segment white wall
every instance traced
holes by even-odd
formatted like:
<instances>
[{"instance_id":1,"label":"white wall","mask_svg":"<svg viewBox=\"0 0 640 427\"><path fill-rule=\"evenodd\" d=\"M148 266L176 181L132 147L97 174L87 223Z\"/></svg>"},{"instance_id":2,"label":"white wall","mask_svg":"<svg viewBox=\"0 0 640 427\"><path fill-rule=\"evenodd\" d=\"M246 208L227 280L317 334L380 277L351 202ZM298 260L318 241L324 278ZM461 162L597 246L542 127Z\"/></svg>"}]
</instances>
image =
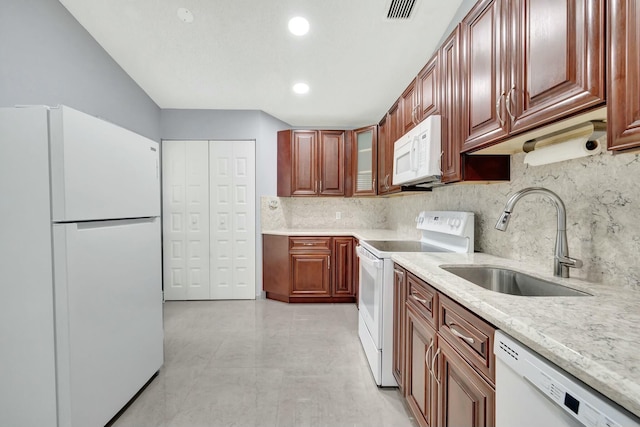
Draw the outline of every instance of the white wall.
<instances>
[{"instance_id":1,"label":"white wall","mask_svg":"<svg viewBox=\"0 0 640 427\"><path fill-rule=\"evenodd\" d=\"M92 37L57 0L4 0L0 4L0 107L11 107L18 104L27 105L53 105L64 104L92 115L100 117L159 142L160 118L160 109L102 48Z\"/></svg>"}]
</instances>

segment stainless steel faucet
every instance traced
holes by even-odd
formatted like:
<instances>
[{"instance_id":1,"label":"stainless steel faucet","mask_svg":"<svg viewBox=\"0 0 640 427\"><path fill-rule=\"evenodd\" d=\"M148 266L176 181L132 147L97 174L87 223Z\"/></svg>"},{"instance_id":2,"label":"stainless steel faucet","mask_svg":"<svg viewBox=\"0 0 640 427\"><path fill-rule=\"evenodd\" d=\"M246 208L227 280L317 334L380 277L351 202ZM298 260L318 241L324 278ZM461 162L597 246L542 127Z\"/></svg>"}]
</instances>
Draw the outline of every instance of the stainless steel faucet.
<instances>
[{"instance_id":1,"label":"stainless steel faucet","mask_svg":"<svg viewBox=\"0 0 640 427\"><path fill-rule=\"evenodd\" d=\"M495 228L501 231L506 231L514 206L521 198L529 194L541 194L546 196L552 200L557 210L557 230L554 261L554 276L568 278L569 276L569 268L580 268L583 264L581 260L570 258L568 248L566 230L566 210L564 204L557 194L547 189L539 187L530 187L521 190L515 193L510 197L505 206L504 211L496 224Z\"/></svg>"}]
</instances>

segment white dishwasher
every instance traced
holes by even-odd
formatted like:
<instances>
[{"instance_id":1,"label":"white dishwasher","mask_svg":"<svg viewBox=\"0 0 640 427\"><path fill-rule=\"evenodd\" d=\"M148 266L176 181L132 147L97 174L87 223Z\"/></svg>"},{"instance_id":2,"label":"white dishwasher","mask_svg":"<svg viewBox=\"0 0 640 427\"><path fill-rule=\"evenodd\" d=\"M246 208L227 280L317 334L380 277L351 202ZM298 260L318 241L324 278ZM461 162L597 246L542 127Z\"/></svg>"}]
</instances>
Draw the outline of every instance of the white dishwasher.
<instances>
[{"instance_id":1,"label":"white dishwasher","mask_svg":"<svg viewBox=\"0 0 640 427\"><path fill-rule=\"evenodd\" d=\"M564 372L514 339L500 331L496 331L494 349L496 357L496 427L538 427L542 426L565 427L640 427L640 420L605 397Z\"/></svg>"}]
</instances>

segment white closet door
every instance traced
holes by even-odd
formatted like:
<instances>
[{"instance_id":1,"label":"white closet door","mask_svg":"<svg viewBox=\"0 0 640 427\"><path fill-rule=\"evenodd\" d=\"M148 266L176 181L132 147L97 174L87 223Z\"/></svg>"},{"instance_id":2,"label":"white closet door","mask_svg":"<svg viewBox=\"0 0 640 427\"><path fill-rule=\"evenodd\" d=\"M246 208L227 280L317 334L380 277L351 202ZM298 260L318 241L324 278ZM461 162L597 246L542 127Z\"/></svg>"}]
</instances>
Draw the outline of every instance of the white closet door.
<instances>
[{"instance_id":1,"label":"white closet door","mask_svg":"<svg viewBox=\"0 0 640 427\"><path fill-rule=\"evenodd\" d=\"M162 155L163 163L163 213L164 285L165 299L170 300L210 299L209 282L209 194L208 141L163 141Z\"/></svg>"},{"instance_id":2,"label":"white closet door","mask_svg":"<svg viewBox=\"0 0 640 427\"><path fill-rule=\"evenodd\" d=\"M209 152L210 173L211 265L210 275L211 299L255 299L255 141L210 141Z\"/></svg>"}]
</instances>

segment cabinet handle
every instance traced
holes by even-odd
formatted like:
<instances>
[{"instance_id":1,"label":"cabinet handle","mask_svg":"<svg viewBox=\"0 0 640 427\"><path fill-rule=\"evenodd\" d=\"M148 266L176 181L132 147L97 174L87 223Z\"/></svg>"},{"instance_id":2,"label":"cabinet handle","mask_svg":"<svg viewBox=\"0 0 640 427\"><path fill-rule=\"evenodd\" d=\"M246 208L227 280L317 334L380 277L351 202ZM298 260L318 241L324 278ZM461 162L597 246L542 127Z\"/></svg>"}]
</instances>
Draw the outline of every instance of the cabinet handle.
<instances>
[{"instance_id":1,"label":"cabinet handle","mask_svg":"<svg viewBox=\"0 0 640 427\"><path fill-rule=\"evenodd\" d=\"M389 190L389 186L390 187L388 182L390 177L390 174L386 174L384 182L385 190Z\"/></svg>"},{"instance_id":2,"label":"cabinet handle","mask_svg":"<svg viewBox=\"0 0 640 427\"><path fill-rule=\"evenodd\" d=\"M471 337L466 336L464 335L456 329L455 329L453 324L449 324L449 328L453 335L464 340L470 344L474 344L475 340Z\"/></svg>"},{"instance_id":3,"label":"cabinet handle","mask_svg":"<svg viewBox=\"0 0 640 427\"><path fill-rule=\"evenodd\" d=\"M376 188L376 180L375 177L372 181L372 190L374 190L375 192Z\"/></svg>"},{"instance_id":4,"label":"cabinet handle","mask_svg":"<svg viewBox=\"0 0 640 427\"><path fill-rule=\"evenodd\" d=\"M330 271L331 263L331 257L329 256L327 256L328 264L328 268Z\"/></svg>"},{"instance_id":5,"label":"cabinet handle","mask_svg":"<svg viewBox=\"0 0 640 427\"><path fill-rule=\"evenodd\" d=\"M441 351L441 348L438 348L432 359L431 364L432 370L432 374L438 385L440 388L441 384L439 378L439 369L437 373L436 372L436 367L435 362L436 362Z\"/></svg>"},{"instance_id":6,"label":"cabinet handle","mask_svg":"<svg viewBox=\"0 0 640 427\"><path fill-rule=\"evenodd\" d=\"M506 94L504 90L498 99L495 106L496 110L496 114L501 126L504 126L505 122L503 118L502 118L500 106L503 98Z\"/></svg>"},{"instance_id":7,"label":"cabinet handle","mask_svg":"<svg viewBox=\"0 0 640 427\"><path fill-rule=\"evenodd\" d=\"M515 118L515 117L511 111L511 96L513 92L515 89L515 85L513 85L507 94L506 99L506 109L508 114L513 121Z\"/></svg>"},{"instance_id":8,"label":"cabinet handle","mask_svg":"<svg viewBox=\"0 0 640 427\"><path fill-rule=\"evenodd\" d=\"M433 375L432 369L430 365L429 355L432 350L434 342L434 340L432 339L425 353L425 363L430 374Z\"/></svg>"},{"instance_id":9,"label":"cabinet handle","mask_svg":"<svg viewBox=\"0 0 640 427\"><path fill-rule=\"evenodd\" d=\"M417 301L425 305L429 304L427 303L429 302L425 299L422 299L417 297L413 294L411 294L411 297Z\"/></svg>"},{"instance_id":10,"label":"cabinet handle","mask_svg":"<svg viewBox=\"0 0 640 427\"><path fill-rule=\"evenodd\" d=\"M322 181L321 179L319 182L319 192L322 192L323 188Z\"/></svg>"},{"instance_id":11,"label":"cabinet handle","mask_svg":"<svg viewBox=\"0 0 640 427\"><path fill-rule=\"evenodd\" d=\"M311 243L303 243L304 246L312 246L315 244Z\"/></svg>"}]
</instances>

